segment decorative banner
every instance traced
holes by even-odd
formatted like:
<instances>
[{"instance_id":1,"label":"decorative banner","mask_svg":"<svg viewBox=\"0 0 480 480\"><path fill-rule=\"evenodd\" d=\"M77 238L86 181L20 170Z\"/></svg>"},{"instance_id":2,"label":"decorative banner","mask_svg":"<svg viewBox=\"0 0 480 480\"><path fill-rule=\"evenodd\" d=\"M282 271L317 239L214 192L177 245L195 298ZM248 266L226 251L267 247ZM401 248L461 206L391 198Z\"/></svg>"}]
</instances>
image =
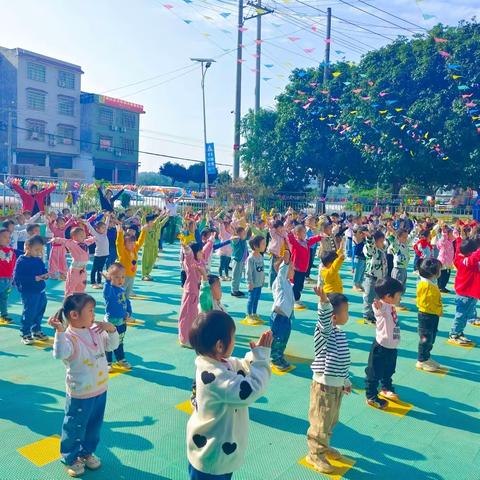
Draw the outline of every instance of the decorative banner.
<instances>
[{"instance_id":1,"label":"decorative banner","mask_svg":"<svg viewBox=\"0 0 480 480\"><path fill-rule=\"evenodd\" d=\"M205 146L206 155L207 171L208 175L217 175L217 171L215 159L215 152L214 143L207 143Z\"/></svg>"}]
</instances>

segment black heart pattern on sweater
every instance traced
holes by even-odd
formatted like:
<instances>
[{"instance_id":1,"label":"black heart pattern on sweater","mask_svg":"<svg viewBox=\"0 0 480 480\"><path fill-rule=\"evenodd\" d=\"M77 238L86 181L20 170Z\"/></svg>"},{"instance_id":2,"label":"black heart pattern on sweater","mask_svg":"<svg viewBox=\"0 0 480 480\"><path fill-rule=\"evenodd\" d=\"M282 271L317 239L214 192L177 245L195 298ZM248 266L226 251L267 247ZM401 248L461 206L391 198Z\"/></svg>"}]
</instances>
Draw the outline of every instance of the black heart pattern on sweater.
<instances>
[{"instance_id":1,"label":"black heart pattern on sweater","mask_svg":"<svg viewBox=\"0 0 480 480\"><path fill-rule=\"evenodd\" d=\"M226 442L222 445L222 449L226 455L229 455L233 453L237 449L237 445L236 443L232 443Z\"/></svg>"},{"instance_id":2,"label":"black heart pattern on sweater","mask_svg":"<svg viewBox=\"0 0 480 480\"><path fill-rule=\"evenodd\" d=\"M197 434L195 434L192 439L193 439L194 444L199 448L201 448L205 446L207 442L207 438L204 436Z\"/></svg>"},{"instance_id":3,"label":"black heart pattern on sweater","mask_svg":"<svg viewBox=\"0 0 480 480\"><path fill-rule=\"evenodd\" d=\"M216 378L214 374L207 371L203 371L201 374L201 378L203 383L206 385L213 382L215 379Z\"/></svg>"},{"instance_id":4,"label":"black heart pattern on sweater","mask_svg":"<svg viewBox=\"0 0 480 480\"><path fill-rule=\"evenodd\" d=\"M239 370L238 372L237 370L237 374L242 376L245 377L246 377L246 375L244 371L243 370Z\"/></svg>"},{"instance_id":5,"label":"black heart pattern on sweater","mask_svg":"<svg viewBox=\"0 0 480 480\"><path fill-rule=\"evenodd\" d=\"M246 381L242 381L240 385L240 394L239 392L240 399L244 400L249 397L253 390L252 389L251 385Z\"/></svg>"}]
</instances>

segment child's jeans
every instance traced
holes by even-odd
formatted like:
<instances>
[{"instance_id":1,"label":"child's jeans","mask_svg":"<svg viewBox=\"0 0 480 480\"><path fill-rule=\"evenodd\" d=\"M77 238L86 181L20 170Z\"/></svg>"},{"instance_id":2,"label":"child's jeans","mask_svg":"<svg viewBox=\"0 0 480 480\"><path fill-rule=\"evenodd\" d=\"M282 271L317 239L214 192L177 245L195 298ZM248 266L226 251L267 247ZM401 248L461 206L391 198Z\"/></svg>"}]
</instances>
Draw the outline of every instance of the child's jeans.
<instances>
[{"instance_id":1,"label":"child's jeans","mask_svg":"<svg viewBox=\"0 0 480 480\"><path fill-rule=\"evenodd\" d=\"M221 255L220 258L219 274L221 278L222 277L224 271L224 276L227 277L229 276L229 272L231 257L226 255Z\"/></svg>"},{"instance_id":2,"label":"child's jeans","mask_svg":"<svg viewBox=\"0 0 480 480\"><path fill-rule=\"evenodd\" d=\"M271 360L273 364L277 364L284 360L284 354L291 332L291 318L273 311L270 320L270 325L273 336L273 341L271 349Z\"/></svg>"},{"instance_id":3,"label":"child's jeans","mask_svg":"<svg viewBox=\"0 0 480 480\"><path fill-rule=\"evenodd\" d=\"M189 475L189 479L192 480L231 480L233 473L218 475L216 475L204 473L197 470L190 464L189 463L188 469Z\"/></svg>"},{"instance_id":4,"label":"child's jeans","mask_svg":"<svg viewBox=\"0 0 480 480\"><path fill-rule=\"evenodd\" d=\"M450 333L453 336L462 334L466 325L467 321L472 321L476 319L476 309L477 299L470 297L465 296L457 295L455 299L455 303L456 307L454 319L452 327Z\"/></svg>"},{"instance_id":5,"label":"child's jeans","mask_svg":"<svg viewBox=\"0 0 480 480\"><path fill-rule=\"evenodd\" d=\"M11 291L12 287L12 280L9 278L0 278L0 316L4 317L8 317L8 297Z\"/></svg>"},{"instance_id":6,"label":"child's jeans","mask_svg":"<svg viewBox=\"0 0 480 480\"><path fill-rule=\"evenodd\" d=\"M364 290L363 299L363 318L371 320L374 320L375 318L373 311L372 305L376 295L375 292L375 286L377 278L370 275L366 275L364 281L363 286Z\"/></svg>"},{"instance_id":7,"label":"child's jeans","mask_svg":"<svg viewBox=\"0 0 480 480\"><path fill-rule=\"evenodd\" d=\"M293 289L295 302L299 302L301 295L302 290L303 292L305 278L306 276L306 272L295 271L294 273L293 284Z\"/></svg>"},{"instance_id":8,"label":"child's jeans","mask_svg":"<svg viewBox=\"0 0 480 480\"><path fill-rule=\"evenodd\" d=\"M308 453L309 457L314 461L322 460L330 446L330 440L333 429L338 421L340 408L343 395L343 387L337 387L324 385L313 380L311 384L310 396L309 417L310 426L307 433Z\"/></svg>"},{"instance_id":9,"label":"child's jeans","mask_svg":"<svg viewBox=\"0 0 480 480\"><path fill-rule=\"evenodd\" d=\"M438 329L439 320L439 316L433 314L418 312L418 333L420 338L418 348L418 361L423 362L429 360L431 351L433 347Z\"/></svg>"},{"instance_id":10,"label":"child's jeans","mask_svg":"<svg viewBox=\"0 0 480 480\"><path fill-rule=\"evenodd\" d=\"M71 465L76 461L78 457L85 457L94 453L99 442L100 438L100 432L103 422L107 393L105 392L100 395L94 397L83 399L73 398L67 395L65 409L65 415L63 423L60 447L60 451L63 458L62 462L67 465Z\"/></svg>"},{"instance_id":11,"label":"child's jeans","mask_svg":"<svg viewBox=\"0 0 480 480\"><path fill-rule=\"evenodd\" d=\"M109 321L114 324L119 335L119 344L118 348L113 351L106 351L106 358L108 363L111 364L113 359L113 354L115 354L116 361L120 361L125 359L124 347L123 342L125 335L127 327L126 322L120 319L110 319Z\"/></svg>"},{"instance_id":12,"label":"child's jeans","mask_svg":"<svg viewBox=\"0 0 480 480\"><path fill-rule=\"evenodd\" d=\"M21 335L26 336L41 332L41 322L47 306L47 298L45 292L41 292L39 293L22 293L21 297L23 305L23 309L21 321Z\"/></svg>"},{"instance_id":13,"label":"child's jeans","mask_svg":"<svg viewBox=\"0 0 480 480\"><path fill-rule=\"evenodd\" d=\"M391 275L392 278L397 280L402 284L403 288L403 290L404 294L406 289L407 275L407 269L403 268L394 267L392 270Z\"/></svg>"},{"instance_id":14,"label":"child's jeans","mask_svg":"<svg viewBox=\"0 0 480 480\"><path fill-rule=\"evenodd\" d=\"M451 269L447 268L441 270L441 274L438 280L438 286L440 290L445 289L449 281L451 273Z\"/></svg>"},{"instance_id":15,"label":"child's jeans","mask_svg":"<svg viewBox=\"0 0 480 480\"><path fill-rule=\"evenodd\" d=\"M363 281L364 283L366 264L366 260L363 258L356 257L355 262L355 268L353 282L355 287L362 287Z\"/></svg>"},{"instance_id":16,"label":"child's jeans","mask_svg":"<svg viewBox=\"0 0 480 480\"><path fill-rule=\"evenodd\" d=\"M270 267L269 283L269 287L272 288L272 285L276 278L277 274L277 273L275 270L274 265L278 257L272 254L271 256Z\"/></svg>"},{"instance_id":17,"label":"child's jeans","mask_svg":"<svg viewBox=\"0 0 480 480\"><path fill-rule=\"evenodd\" d=\"M365 370L366 376L365 382L366 388L366 398L369 399L376 397L378 393L378 385L380 381L383 390L393 391L392 381L392 377L395 372L397 357L397 349L386 348L374 341L372 345L368 360L368 364Z\"/></svg>"},{"instance_id":18,"label":"child's jeans","mask_svg":"<svg viewBox=\"0 0 480 480\"><path fill-rule=\"evenodd\" d=\"M236 261L234 258L233 263L232 279L231 288L231 292L238 292L240 288L240 283L242 276L245 262L241 261Z\"/></svg>"},{"instance_id":19,"label":"child's jeans","mask_svg":"<svg viewBox=\"0 0 480 480\"><path fill-rule=\"evenodd\" d=\"M133 288L135 277L136 276L130 276L132 277L126 276L125 279L124 284L125 294L126 298L130 298L133 292Z\"/></svg>"},{"instance_id":20,"label":"child's jeans","mask_svg":"<svg viewBox=\"0 0 480 480\"><path fill-rule=\"evenodd\" d=\"M261 294L262 287L256 287L251 290L249 290L249 293L247 305L247 314L249 315L256 314L257 312L258 305Z\"/></svg>"}]
</instances>

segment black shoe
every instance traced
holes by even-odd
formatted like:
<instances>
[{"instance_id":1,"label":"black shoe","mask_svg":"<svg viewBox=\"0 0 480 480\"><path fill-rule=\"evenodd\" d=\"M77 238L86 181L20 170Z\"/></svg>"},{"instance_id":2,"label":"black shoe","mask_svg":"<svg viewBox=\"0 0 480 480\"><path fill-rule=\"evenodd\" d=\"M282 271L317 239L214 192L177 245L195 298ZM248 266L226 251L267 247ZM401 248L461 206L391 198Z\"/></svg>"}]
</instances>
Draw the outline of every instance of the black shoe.
<instances>
[{"instance_id":1,"label":"black shoe","mask_svg":"<svg viewBox=\"0 0 480 480\"><path fill-rule=\"evenodd\" d=\"M388 403L386 400L382 399L377 396L376 396L366 400L366 403L371 406L375 408L377 408L383 410L388 407Z\"/></svg>"},{"instance_id":2,"label":"black shoe","mask_svg":"<svg viewBox=\"0 0 480 480\"><path fill-rule=\"evenodd\" d=\"M244 293L240 291L235 291L237 292L231 292L231 295L235 297L244 297L245 295Z\"/></svg>"},{"instance_id":3,"label":"black shoe","mask_svg":"<svg viewBox=\"0 0 480 480\"><path fill-rule=\"evenodd\" d=\"M446 293L447 294L451 293L448 289L444 288L440 289L441 294L442 293Z\"/></svg>"},{"instance_id":4,"label":"black shoe","mask_svg":"<svg viewBox=\"0 0 480 480\"><path fill-rule=\"evenodd\" d=\"M376 323L376 319L374 318L364 318L364 322L367 324L375 325Z\"/></svg>"}]
</instances>

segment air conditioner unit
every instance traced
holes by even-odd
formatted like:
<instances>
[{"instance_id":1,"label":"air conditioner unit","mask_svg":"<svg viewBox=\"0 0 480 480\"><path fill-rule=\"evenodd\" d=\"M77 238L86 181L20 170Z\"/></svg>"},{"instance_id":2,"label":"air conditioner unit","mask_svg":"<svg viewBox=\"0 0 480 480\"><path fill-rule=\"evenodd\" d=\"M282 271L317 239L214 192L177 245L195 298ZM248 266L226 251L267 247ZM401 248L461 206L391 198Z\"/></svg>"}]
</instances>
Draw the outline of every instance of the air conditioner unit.
<instances>
[{"instance_id":1,"label":"air conditioner unit","mask_svg":"<svg viewBox=\"0 0 480 480\"><path fill-rule=\"evenodd\" d=\"M39 133L37 132L31 132L30 139L33 140L38 140L39 138Z\"/></svg>"},{"instance_id":2,"label":"air conditioner unit","mask_svg":"<svg viewBox=\"0 0 480 480\"><path fill-rule=\"evenodd\" d=\"M111 126L109 127L111 131L115 131L116 129L117 128L113 125L109 125Z\"/></svg>"},{"instance_id":3,"label":"air conditioner unit","mask_svg":"<svg viewBox=\"0 0 480 480\"><path fill-rule=\"evenodd\" d=\"M48 141L49 146L53 146L57 145L57 140L55 138L51 137L50 137Z\"/></svg>"},{"instance_id":4,"label":"air conditioner unit","mask_svg":"<svg viewBox=\"0 0 480 480\"><path fill-rule=\"evenodd\" d=\"M116 156L121 157L122 155L122 151L120 150L116 150L115 153Z\"/></svg>"},{"instance_id":5,"label":"air conditioner unit","mask_svg":"<svg viewBox=\"0 0 480 480\"><path fill-rule=\"evenodd\" d=\"M63 138L63 144L67 145L71 145L73 144L73 140L70 138Z\"/></svg>"},{"instance_id":6,"label":"air conditioner unit","mask_svg":"<svg viewBox=\"0 0 480 480\"><path fill-rule=\"evenodd\" d=\"M107 151L112 152L114 152L114 148L113 147L109 147L108 146Z\"/></svg>"},{"instance_id":7,"label":"air conditioner unit","mask_svg":"<svg viewBox=\"0 0 480 480\"><path fill-rule=\"evenodd\" d=\"M122 127L121 131L124 133L128 132L127 131L127 128L126 127Z\"/></svg>"},{"instance_id":8,"label":"air conditioner unit","mask_svg":"<svg viewBox=\"0 0 480 480\"><path fill-rule=\"evenodd\" d=\"M58 81L58 86L61 87L66 88L67 84L66 86L66 82L62 81Z\"/></svg>"}]
</instances>

